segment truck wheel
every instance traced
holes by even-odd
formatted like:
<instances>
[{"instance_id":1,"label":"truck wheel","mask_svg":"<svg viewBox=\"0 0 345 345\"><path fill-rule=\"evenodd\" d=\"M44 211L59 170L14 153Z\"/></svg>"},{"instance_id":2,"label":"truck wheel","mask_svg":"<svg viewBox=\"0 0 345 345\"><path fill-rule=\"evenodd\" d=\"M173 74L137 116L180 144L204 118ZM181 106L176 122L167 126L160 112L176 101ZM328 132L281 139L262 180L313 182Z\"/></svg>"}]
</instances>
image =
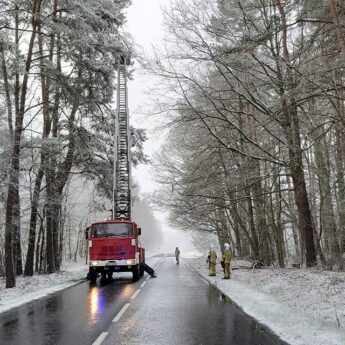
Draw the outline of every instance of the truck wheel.
<instances>
[{"instance_id":1,"label":"truck wheel","mask_svg":"<svg viewBox=\"0 0 345 345\"><path fill-rule=\"evenodd\" d=\"M97 272L91 271L93 272L89 272L88 277L91 283L95 283L98 275Z\"/></svg>"},{"instance_id":2,"label":"truck wheel","mask_svg":"<svg viewBox=\"0 0 345 345\"><path fill-rule=\"evenodd\" d=\"M140 277L139 266L137 265L138 266L134 266L136 267L132 269L133 279L131 280L135 281L138 281Z\"/></svg>"},{"instance_id":3,"label":"truck wheel","mask_svg":"<svg viewBox=\"0 0 345 345\"><path fill-rule=\"evenodd\" d=\"M144 273L144 269L142 265L143 264L140 264L140 268L139 273L140 277L143 277Z\"/></svg>"},{"instance_id":4,"label":"truck wheel","mask_svg":"<svg viewBox=\"0 0 345 345\"><path fill-rule=\"evenodd\" d=\"M111 271L107 273L108 277L108 280L112 280L113 275L113 271L112 273Z\"/></svg>"},{"instance_id":5,"label":"truck wheel","mask_svg":"<svg viewBox=\"0 0 345 345\"><path fill-rule=\"evenodd\" d=\"M106 272L101 272L101 280L104 281L106 280L107 274Z\"/></svg>"}]
</instances>

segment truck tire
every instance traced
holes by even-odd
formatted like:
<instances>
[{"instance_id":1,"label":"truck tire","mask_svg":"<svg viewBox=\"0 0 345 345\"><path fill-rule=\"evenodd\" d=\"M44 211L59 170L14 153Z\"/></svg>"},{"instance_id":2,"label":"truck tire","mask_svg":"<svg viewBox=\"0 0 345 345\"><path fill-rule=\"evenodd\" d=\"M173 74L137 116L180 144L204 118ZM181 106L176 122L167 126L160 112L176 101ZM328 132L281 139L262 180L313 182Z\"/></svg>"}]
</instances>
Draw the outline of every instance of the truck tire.
<instances>
[{"instance_id":1,"label":"truck tire","mask_svg":"<svg viewBox=\"0 0 345 345\"><path fill-rule=\"evenodd\" d=\"M134 281L138 281L140 277L140 272L139 265L135 266L132 270L133 277L132 280Z\"/></svg>"},{"instance_id":2,"label":"truck tire","mask_svg":"<svg viewBox=\"0 0 345 345\"><path fill-rule=\"evenodd\" d=\"M144 269L141 263L140 266L139 273L140 277L143 277L144 273Z\"/></svg>"},{"instance_id":3,"label":"truck tire","mask_svg":"<svg viewBox=\"0 0 345 345\"><path fill-rule=\"evenodd\" d=\"M104 281L106 280L107 276L107 272L103 271L101 273L101 280Z\"/></svg>"},{"instance_id":4,"label":"truck tire","mask_svg":"<svg viewBox=\"0 0 345 345\"><path fill-rule=\"evenodd\" d=\"M91 283L95 283L97 279L98 274L96 273L98 272L93 271L89 272L88 277L88 279L89 279Z\"/></svg>"}]
</instances>

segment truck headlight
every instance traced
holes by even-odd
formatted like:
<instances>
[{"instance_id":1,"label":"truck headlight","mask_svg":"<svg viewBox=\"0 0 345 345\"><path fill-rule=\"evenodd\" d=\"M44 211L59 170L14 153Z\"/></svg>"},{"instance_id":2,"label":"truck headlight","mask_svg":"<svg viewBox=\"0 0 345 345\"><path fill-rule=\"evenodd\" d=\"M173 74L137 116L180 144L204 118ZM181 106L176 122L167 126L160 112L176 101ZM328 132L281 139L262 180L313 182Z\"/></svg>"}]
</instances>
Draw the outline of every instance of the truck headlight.
<instances>
[{"instance_id":1,"label":"truck headlight","mask_svg":"<svg viewBox=\"0 0 345 345\"><path fill-rule=\"evenodd\" d=\"M134 265L135 264L135 260L133 259L128 260L126 261L127 265Z\"/></svg>"},{"instance_id":2,"label":"truck headlight","mask_svg":"<svg viewBox=\"0 0 345 345\"><path fill-rule=\"evenodd\" d=\"M97 266L98 264L98 262L96 261L90 261L90 265L93 266Z\"/></svg>"}]
</instances>

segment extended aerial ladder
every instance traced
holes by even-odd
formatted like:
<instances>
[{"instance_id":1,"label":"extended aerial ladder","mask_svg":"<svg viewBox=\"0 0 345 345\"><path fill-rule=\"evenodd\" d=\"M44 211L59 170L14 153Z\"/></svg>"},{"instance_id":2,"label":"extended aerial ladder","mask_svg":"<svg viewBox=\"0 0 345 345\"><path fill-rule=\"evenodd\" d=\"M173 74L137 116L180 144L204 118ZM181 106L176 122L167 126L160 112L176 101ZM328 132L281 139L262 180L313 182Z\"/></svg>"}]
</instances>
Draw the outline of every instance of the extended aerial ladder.
<instances>
[{"instance_id":1,"label":"extended aerial ladder","mask_svg":"<svg viewBox=\"0 0 345 345\"><path fill-rule=\"evenodd\" d=\"M131 187L130 154L130 136L128 116L128 104L127 81L127 70L126 66L130 63L129 57L121 56L118 63L117 104L117 110L115 122L114 155L114 180L113 184L114 188L113 195L113 218L118 219L124 218L127 219L131 219Z\"/></svg>"},{"instance_id":2,"label":"extended aerial ladder","mask_svg":"<svg viewBox=\"0 0 345 345\"><path fill-rule=\"evenodd\" d=\"M117 109L115 123L114 146L114 154L113 209L113 218L131 220L132 203L131 192L131 156L130 152L131 146L131 135L129 125L128 97L127 82L127 67L130 63L130 58L123 55L118 59L118 72L117 95ZM153 277L155 277L155 271L144 262L142 264L144 270Z\"/></svg>"}]
</instances>

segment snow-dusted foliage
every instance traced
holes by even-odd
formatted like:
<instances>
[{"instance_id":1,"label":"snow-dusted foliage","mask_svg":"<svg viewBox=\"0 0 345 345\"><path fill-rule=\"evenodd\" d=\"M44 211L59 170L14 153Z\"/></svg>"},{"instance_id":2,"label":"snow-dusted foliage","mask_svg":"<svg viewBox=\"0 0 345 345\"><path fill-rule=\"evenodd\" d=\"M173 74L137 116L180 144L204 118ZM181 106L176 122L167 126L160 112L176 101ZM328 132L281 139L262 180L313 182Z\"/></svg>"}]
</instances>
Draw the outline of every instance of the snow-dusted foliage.
<instances>
[{"instance_id":1,"label":"snow-dusted foliage","mask_svg":"<svg viewBox=\"0 0 345 345\"><path fill-rule=\"evenodd\" d=\"M129 4L129 0L49 0L15 1L1 1L2 13L0 35L1 91L2 129L9 140L1 143L1 157L5 158L1 187L1 201L7 213L0 219L6 219L3 225L6 242L6 275L8 288L15 284L15 271L20 274L25 263L25 274L32 275L34 270L51 272L59 270L64 244L62 235L64 226L63 202L67 184L71 174L84 173L89 178L101 181L109 179L110 174L114 109L114 93L116 89L116 67L120 54L131 54L131 45L129 37L122 29L125 19L124 11ZM137 141L139 160L143 157L140 146L145 137L143 132Z\"/></svg>"}]
</instances>

